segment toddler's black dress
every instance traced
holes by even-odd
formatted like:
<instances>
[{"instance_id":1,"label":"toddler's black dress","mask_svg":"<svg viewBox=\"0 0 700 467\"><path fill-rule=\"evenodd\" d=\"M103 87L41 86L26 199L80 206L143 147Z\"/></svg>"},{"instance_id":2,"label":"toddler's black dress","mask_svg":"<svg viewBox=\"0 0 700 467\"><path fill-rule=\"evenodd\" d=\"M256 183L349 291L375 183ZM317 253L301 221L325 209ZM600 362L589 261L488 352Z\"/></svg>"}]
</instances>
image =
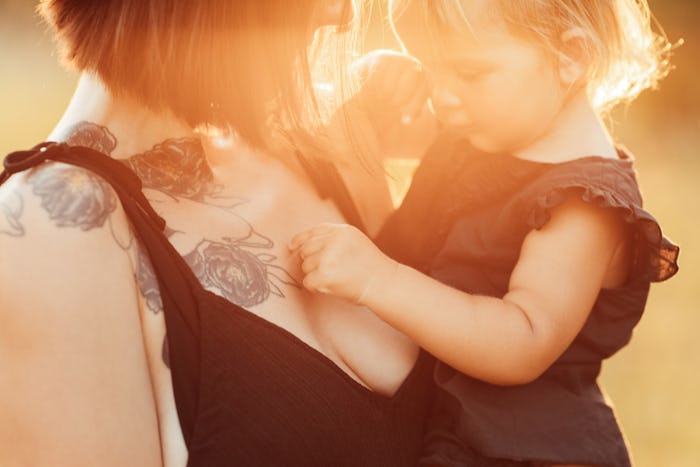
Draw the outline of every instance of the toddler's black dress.
<instances>
[{"instance_id":1,"label":"toddler's black dress","mask_svg":"<svg viewBox=\"0 0 700 467\"><path fill-rule=\"evenodd\" d=\"M379 235L378 244L392 256L455 288L474 294L504 297L525 236L549 222L550 211L572 196L601 209L612 210L627 227L628 237L633 249L633 262L628 282L618 289L602 290L584 326L572 344L544 374L532 383L515 386L495 386L466 376L439 362L434 375L438 388L437 402L428 431L424 461L426 465L527 465L527 461L624 467L630 464L626 446L613 413L596 383L602 361L626 345L643 311L651 282L664 280L676 273L678 248L665 239L655 219L643 209L631 156L620 150L620 160L591 156L564 163L550 164L523 160L504 154L483 154L456 139L444 137L431 148L418 168L404 202Z\"/></svg>"}]
</instances>

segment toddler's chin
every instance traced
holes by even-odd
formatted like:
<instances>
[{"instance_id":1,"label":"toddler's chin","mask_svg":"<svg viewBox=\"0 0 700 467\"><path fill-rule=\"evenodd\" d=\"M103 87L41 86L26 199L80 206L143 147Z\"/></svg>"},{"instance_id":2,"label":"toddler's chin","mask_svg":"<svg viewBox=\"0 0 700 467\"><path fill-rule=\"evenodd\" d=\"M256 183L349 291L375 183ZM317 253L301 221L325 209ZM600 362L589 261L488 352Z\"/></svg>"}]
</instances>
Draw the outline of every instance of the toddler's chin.
<instances>
[{"instance_id":1,"label":"toddler's chin","mask_svg":"<svg viewBox=\"0 0 700 467\"><path fill-rule=\"evenodd\" d=\"M503 146L496 141L483 135L478 134L473 132L466 131L462 133L473 147L478 150L483 152L490 153L496 153L501 152L504 150Z\"/></svg>"},{"instance_id":2,"label":"toddler's chin","mask_svg":"<svg viewBox=\"0 0 700 467\"><path fill-rule=\"evenodd\" d=\"M483 152L492 153L502 152L506 150L503 142L489 135L479 131L476 126L470 123L464 123L460 120L456 118L451 120L444 118L438 120L442 127L450 133L464 138L476 149Z\"/></svg>"}]
</instances>

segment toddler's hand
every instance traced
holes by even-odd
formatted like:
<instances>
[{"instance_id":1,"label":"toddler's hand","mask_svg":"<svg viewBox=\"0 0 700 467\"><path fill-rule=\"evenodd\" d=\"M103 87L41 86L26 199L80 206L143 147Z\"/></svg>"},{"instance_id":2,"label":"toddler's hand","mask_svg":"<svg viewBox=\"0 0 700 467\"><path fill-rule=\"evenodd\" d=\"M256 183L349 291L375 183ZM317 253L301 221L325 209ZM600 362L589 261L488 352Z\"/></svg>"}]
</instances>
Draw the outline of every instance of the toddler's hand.
<instances>
[{"instance_id":1,"label":"toddler's hand","mask_svg":"<svg viewBox=\"0 0 700 467\"><path fill-rule=\"evenodd\" d=\"M396 266L395 262L386 256L358 229L350 225L325 223L299 233L293 237L289 245L290 250L298 252L302 262L301 268L304 274L303 285L307 290L333 295L355 303L361 303L375 280L393 272Z\"/></svg>"},{"instance_id":2,"label":"toddler's hand","mask_svg":"<svg viewBox=\"0 0 700 467\"><path fill-rule=\"evenodd\" d=\"M359 58L351 65L351 69L360 79L363 86L356 97L356 101L379 134L389 131L401 126L406 127L411 126L427 109L427 103L429 96L429 89L427 77L420 63L409 55L389 50L376 50Z\"/></svg>"},{"instance_id":3,"label":"toddler's hand","mask_svg":"<svg viewBox=\"0 0 700 467\"><path fill-rule=\"evenodd\" d=\"M388 158L420 158L437 135L438 123L428 104L430 93L430 88L427 75L419 61L409 55L389 50L376 50L357 59L350 67L350 71L360 81L360 89L340 106L326 123L325 131L339 143L345 142L348 134L353 135L353 143L346 148L340 145L341 151L360 152L382 162Z\"/></svg>"}]
</instances>

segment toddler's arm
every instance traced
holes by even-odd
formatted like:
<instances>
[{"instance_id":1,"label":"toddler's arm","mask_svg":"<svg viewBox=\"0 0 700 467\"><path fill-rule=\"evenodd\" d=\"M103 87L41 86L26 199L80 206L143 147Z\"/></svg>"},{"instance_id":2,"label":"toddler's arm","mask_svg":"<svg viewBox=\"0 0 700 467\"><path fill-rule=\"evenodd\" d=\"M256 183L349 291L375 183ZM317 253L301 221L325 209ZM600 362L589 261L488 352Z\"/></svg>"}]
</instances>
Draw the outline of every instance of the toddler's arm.
<instances>
[{"instance_id":1,"label":"toddler's arm","mask_svg":"<svg viewBox=\"0 0 700 467\"><path fill-rule=\"evenodd\" d=\"M522 384L537 378L571 343L582 327L601 288L619 286L625 279L624 229L612 215L577 200L570 200L553 211L550 221L540 230L534 230L526 236L519 260L511 276L508 292L501 298L471 295L445 285L387 257L355 228L343 225L324 224L296 235L289 246L301 255L305 287L310 290L328 293L365 305L385 321L412 338L432 354L465 374L496 384Z\"/></svg>"}]
</instances>

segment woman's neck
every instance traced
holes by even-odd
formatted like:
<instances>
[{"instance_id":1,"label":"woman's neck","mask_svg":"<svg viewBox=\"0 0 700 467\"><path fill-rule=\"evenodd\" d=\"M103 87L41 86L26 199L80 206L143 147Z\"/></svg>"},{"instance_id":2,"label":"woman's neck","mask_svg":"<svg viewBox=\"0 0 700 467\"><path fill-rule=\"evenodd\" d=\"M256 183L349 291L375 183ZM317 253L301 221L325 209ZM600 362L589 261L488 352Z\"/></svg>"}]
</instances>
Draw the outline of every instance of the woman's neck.
<instances>
[{"instance_id":1,"label":"woman's neck","mask_svg":"<svg viewBox=\"0 0 700 467\"><path fill-rule=\"evenodd\" d=\"M167 113L156 113L134 102L129 98L111 95L97 77L85 74L81 78L69 105L61 119L49 137L50 141L59 141L90 146L118 159L124 159L150 149L155 145L168 139L181 138L200 138L187 124Z\"/></svg>"},{"instance_id":2,"label":"woman's neck","mask_svg":"<svg viewBox=\"0 0 700 467\"><path fill-rule=\"evenodd\" d=\"M568 101L554 119L545 134L530 145L513 152L516 157L540 162L553 163L563 162L587 156L596 156L612 158L617 158L617 154L614 144L598 114L592 107L585 91L581 91Z\"/></svg>"}]
</instances>

